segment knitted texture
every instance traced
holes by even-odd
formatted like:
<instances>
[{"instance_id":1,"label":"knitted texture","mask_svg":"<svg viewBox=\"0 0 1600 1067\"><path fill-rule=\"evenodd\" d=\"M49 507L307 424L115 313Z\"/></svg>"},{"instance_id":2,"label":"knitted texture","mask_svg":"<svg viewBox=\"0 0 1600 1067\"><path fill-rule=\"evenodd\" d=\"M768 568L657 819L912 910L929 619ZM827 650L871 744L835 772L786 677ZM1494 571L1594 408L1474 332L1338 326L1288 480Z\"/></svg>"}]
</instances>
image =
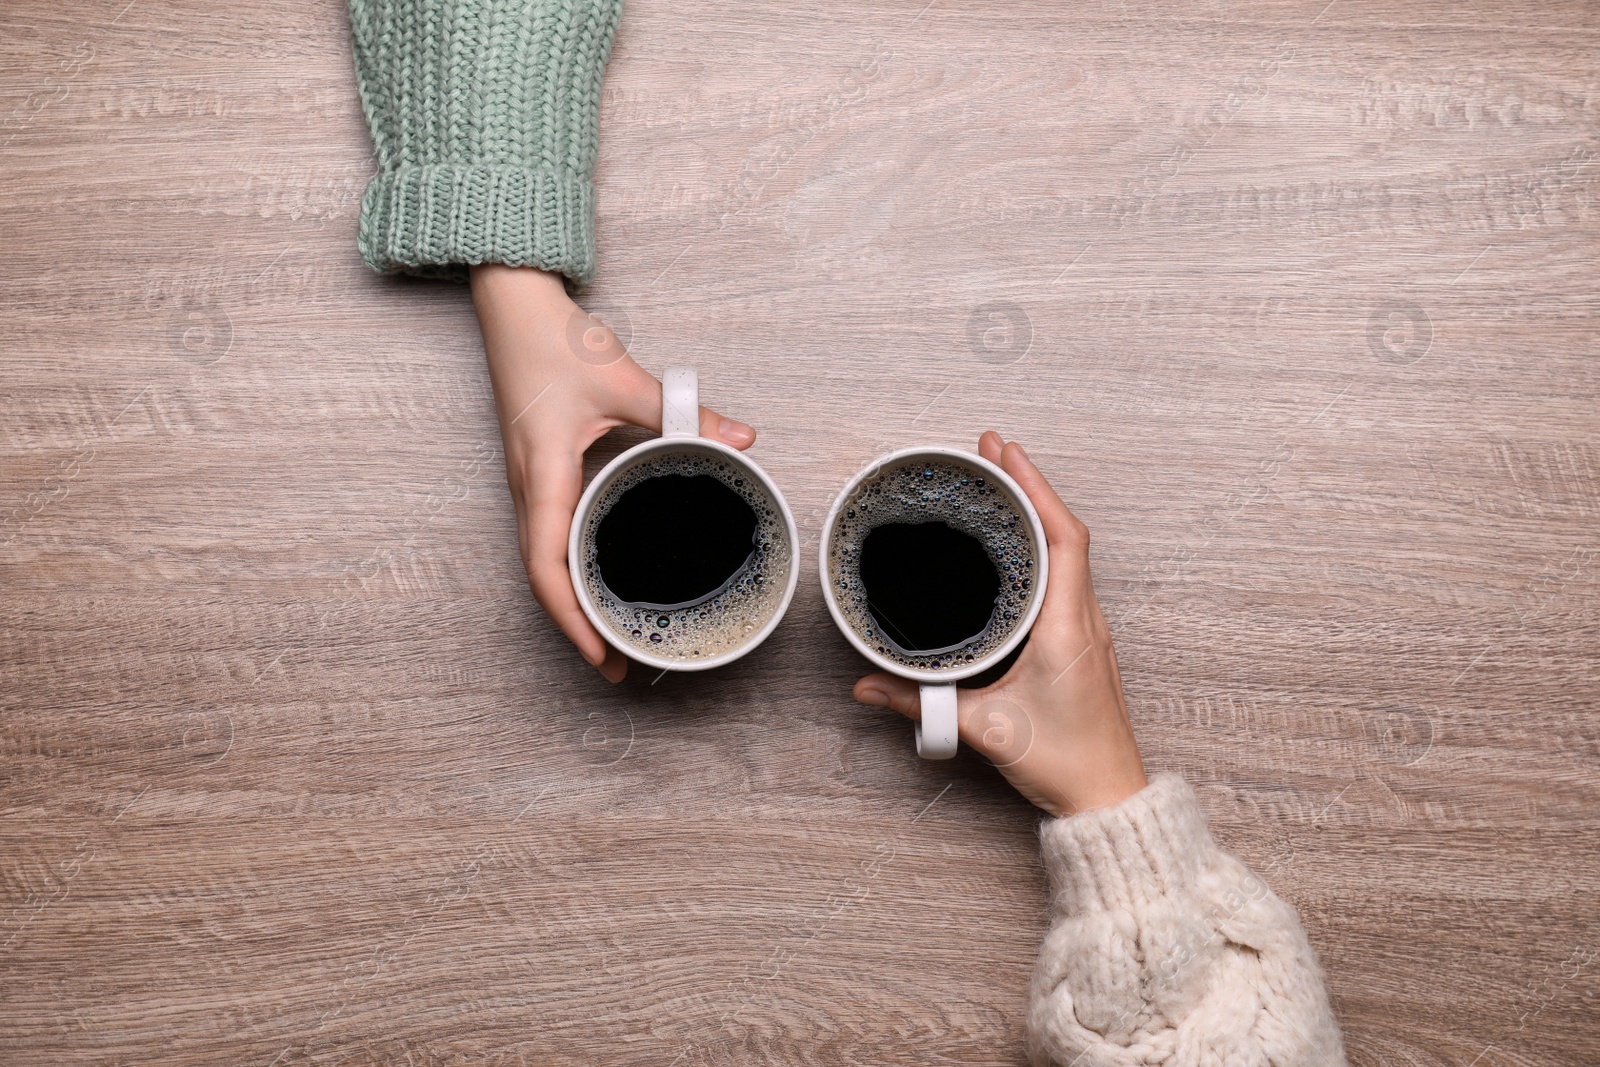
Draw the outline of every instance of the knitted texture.
<instances>
[{"instance_id":1,"label":"knitted texture","mask_svg":"<svg viewBox=\"0 0 1600 1067\"><path fill-rule=\"evenodd\" d=\"M363 198L359 234L361 255L376 270L466 280L468 264L492 262L544 268L586 283L595 270L593 170L596 154L600 84L621 10L621 0L348 0L357 83L377 159L377 172Z\"/></svg>"},{"instance_id":2,"label":"knitted texture","mask_svg":"<svg viewBox=\"0 0 1600 1067\"><path fill-rule=\"evenodd\" d=\"M1035 1063L1101 1067L1130 1065L1178 1067L1343 1067L1342 1041L1325 993L1320 968L1294 911L1237 859L1221 851L1209 833L1192 790L1176 775L1161 775L1123 804L1046 822L1040 833L1052 889L1050 926L1035 970L1028 1022L1029 1053Z\"/></svg>"}]
</instances>

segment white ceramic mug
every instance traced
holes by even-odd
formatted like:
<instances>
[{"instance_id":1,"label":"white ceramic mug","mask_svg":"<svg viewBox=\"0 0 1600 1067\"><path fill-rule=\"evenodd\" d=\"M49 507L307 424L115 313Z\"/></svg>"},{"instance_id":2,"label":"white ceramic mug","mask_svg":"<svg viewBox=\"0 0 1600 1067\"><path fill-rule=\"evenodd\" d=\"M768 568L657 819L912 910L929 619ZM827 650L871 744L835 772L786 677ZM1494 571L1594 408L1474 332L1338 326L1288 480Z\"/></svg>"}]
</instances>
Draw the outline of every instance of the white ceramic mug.
<instances>
[{"instance_id":1,"label":"white ceramic mug","mask_svg":"<svg viewBox=\"0 0 1600 1067\"><path fill-rule=\"evenodd\" d=\"M798 534L793 514L777 485L753 460L728 445L699 435L698 377L694 368L668 368L663 375L663 436L632 447L611 461L598 473L580 498L569 534L568 555L569 571L582 611L607 641L630 657L652 667L678 671L700 671L731 663L759 645L777 627L791 600L799 579ZM768 588L759 603L760 617L739 620L731 614L727 625L743 627L721 643L728 646L713 654L668 655L641 647L599 608L585 576L585 566L596 506L616 479L658 456L664 459L683 454L709 457L759 484L774 507L787 552L787 564L773 569L781 571L781 593Z\"/></svg>"},{"instance_id":2,"label":"white ceramic mug","mask_svg":"<svg viewBox=\"0 0 1600 1067\"><path fill-rule=\"evenodd\" d=\"M825 521L820 540L820 575L827 607L842 633L862 655L882 670L920 682L921 721L914 728L918 754L926 759L946 759L955 755L959 742L956 681L981 673L1007 657L1024 640L1042 605L1048 580L1048 550L1042 523L1024 491L1001 468L977 455L963 451L938 447L916 447L889 452L856 474L837 495ZM840 600L840 578L831 559L836 524L845 508L865 485L894 470L923 463L948 464L970 470L974 479L985 479L1026 523L1029 546L1035 564L1029 576L1023 612L1008 637L972 660L936 667L914 667L890 658L867 641L848 620ZM936 504L924 516L930 520L945 520Z\"/></svg>"}]
</instances>

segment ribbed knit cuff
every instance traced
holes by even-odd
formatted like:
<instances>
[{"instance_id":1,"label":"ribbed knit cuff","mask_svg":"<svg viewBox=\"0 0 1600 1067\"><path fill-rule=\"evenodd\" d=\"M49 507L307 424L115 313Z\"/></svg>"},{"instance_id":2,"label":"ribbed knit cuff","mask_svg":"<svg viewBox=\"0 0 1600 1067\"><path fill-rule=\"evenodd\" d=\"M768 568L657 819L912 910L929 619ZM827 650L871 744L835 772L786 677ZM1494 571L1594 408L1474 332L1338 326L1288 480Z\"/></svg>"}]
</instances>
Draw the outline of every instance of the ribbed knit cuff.
<instances>
[{"instance_id":1,"label":"ribbed knit cuff","mask_svg":"<svg viewBox=\"0 0 1600 1067\"><path fill-rule=\"evenodd\" d=\"M594 203L592 183L583 176L554 169L501 164L401 165L378 174L368 186L363 202L358 242L364 259L375 271L467 280L467 265L491 262L536 267L565 275L581 283L591 280L595 271Z\"/></svg>"},{"instance_id":2,"label":"ribbed knit cuff","mask_svg":"<svg viewBox=\"0 0 1600 1067\"><path fill-rule=\"evenodd\" d=\"M1074 914L1136 907L1150 900L1193 886L1201 858L1217 850L1192 789L1177 774L1160 774L1136 794L1114 807L1088 810L1072 816L1049 820L1040 828L1043 855L1051 880L1056 908Z\"/></svg>"}]
</instances>

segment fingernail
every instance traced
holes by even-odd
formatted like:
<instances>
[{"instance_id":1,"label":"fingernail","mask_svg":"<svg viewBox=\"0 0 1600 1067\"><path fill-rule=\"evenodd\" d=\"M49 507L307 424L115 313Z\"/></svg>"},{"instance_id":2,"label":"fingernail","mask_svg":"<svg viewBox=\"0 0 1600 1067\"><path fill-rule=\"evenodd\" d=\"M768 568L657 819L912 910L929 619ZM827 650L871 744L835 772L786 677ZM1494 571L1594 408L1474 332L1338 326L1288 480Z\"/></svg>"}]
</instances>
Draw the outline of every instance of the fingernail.
<instances>
[{"instance_id":1,"label":"fingernail","mask_svg":"<svg viewBox=\"0 0 1600 1067\"><path fill-rule=\"evenodd\" d=\"M719 435L726 440L736 445L746 445L753 441L756 433L752 427L726 417L722 417L719 424Z\"/></svg>"},{"instance_id":2,"label":"fingernail","mask_svg":"<svg viewBox=\"0 0 1600 1067\"><path fill-rule=\"evenodd\" d=\"M584 659L592 666L598 668L604 661L604 652L597 655L586 649L579 649Z\"/></svg>"},{"instance_id":3,"label":"fingernail","mask_svg":"<svg viewBox=\"0 0 1600 1067\"><path fill-rule=\"evenodd\" d=\"M871 687L861 689L858 697L859 701L865 704L877 706L888 706L890 702L889 696L885 691Z\"/></svg>"}]
</instances>

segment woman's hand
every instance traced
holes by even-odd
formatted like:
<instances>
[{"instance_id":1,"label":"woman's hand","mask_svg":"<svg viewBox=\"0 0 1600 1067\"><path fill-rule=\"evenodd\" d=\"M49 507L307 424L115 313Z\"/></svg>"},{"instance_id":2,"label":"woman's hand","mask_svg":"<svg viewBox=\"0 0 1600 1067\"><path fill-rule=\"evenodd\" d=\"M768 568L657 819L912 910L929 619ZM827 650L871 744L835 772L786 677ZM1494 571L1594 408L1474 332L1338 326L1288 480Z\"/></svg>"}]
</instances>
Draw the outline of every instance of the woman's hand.
<instances>
[{"instance_id":1,"label":"woman's hand","mask_svg":"<svg viewBox=\"0 0 1600 1067\"><path fill-rule=\"evenodd\" d=\"M1122 692L1115 651L1089 577L1088 530L1066 507L1020 446L989 430L980 438L979 454L1000 466L1021 486L1040 515L1048 543L1049 571L1045 600L1024 649L1003 679L983 689L958 689L960 739L993 761L1023 796L1052 815L1069 815L1088 808L1118 804L1147 784ZM890 707L913 720L921 717L917 683L886 673L863 677L854 688L854 698L864 703Z\"/></svg>"},{"instance_id":2,"label":"woman's hand","mask_svg":"<svg viewBox=\"0 0 1600 1067\"><path fill-rule=\"evenodd\" d=\"M568 298L561 276L530 268L484 265L470 268L471 288L493 385L506 458L508 482L517 513L521 554L535 599L590 663L612 682L626 676L627 657L607 643L582 612L570 579L566 558L569 531L582 488L582 458L589 445L614 427L629 424L660 431L662 414L660 382L631 359L611 330ZM700 432L741 450L755 440L755 429L701 407Z\"/></svg>"}]
</instances>

